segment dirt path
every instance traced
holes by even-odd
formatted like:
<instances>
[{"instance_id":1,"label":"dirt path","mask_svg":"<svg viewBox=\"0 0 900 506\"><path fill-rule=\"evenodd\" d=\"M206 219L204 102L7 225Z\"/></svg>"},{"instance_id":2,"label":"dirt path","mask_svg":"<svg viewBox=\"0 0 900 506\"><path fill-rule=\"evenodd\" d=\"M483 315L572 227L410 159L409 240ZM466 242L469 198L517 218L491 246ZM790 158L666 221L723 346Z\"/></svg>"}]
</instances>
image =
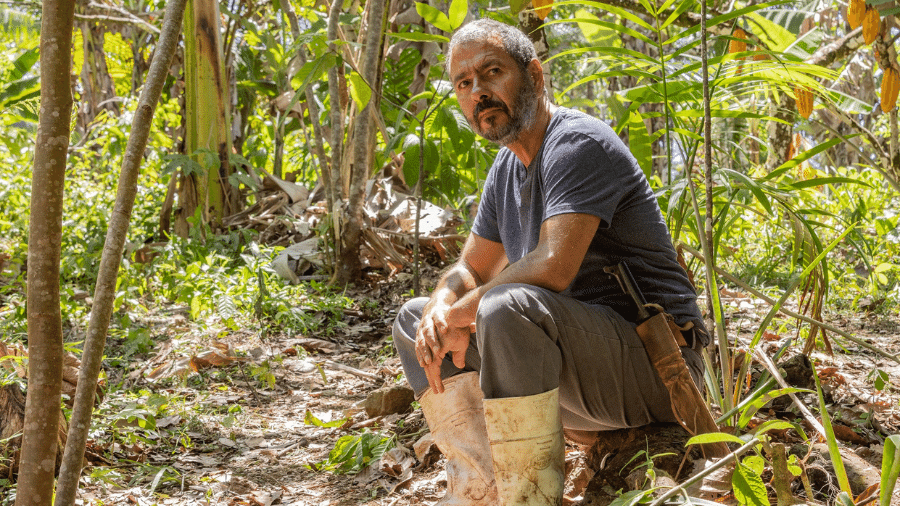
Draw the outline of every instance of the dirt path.
<instances>
[{"instance_id":1,"label":"dirt path","mask_svg":"<svg viewBox=\"0 0 900 506\"><path fill-rule=\"evenodd\" d=\"M212 346L211 331L187 327L183 319L173 318L153 332L169 336L144 363L134 364L129 376L134 394L130 399L107 399L106 420L120 418L116 423L104 425L92 436L88 458L91 463L82 486L82 504L119 504L160 505L205 504L267 506L271 504L331 506L346 505L398 506L432 504L444 493L446 482L442 460L432 463L434 453L423 464L414 456L413 445L427 433L420 411L369 418L361 405L375 389L396 385L403 370L389 343L390 325L406 289L390 288L378 294L382 310L373 318L352 310L334 336L262 337L252 332L225 332ZM836 424L847 427L843 442L859 454L877 457L878 445L870 444L882 435L897 433L900 422L898 399L900 365L854 345L831 356L816 352L812 357L829 393ZM386 456L353 475L318 470L340 439L365 433L362 444L373 446L391 437L397 448ZM830 318L830 322L894 354L900 353L900 323L895 317L858 315ZM732 304L728 330L746 342L760 317L757 309ZM153 428L140 427L140 418L129 419L121 409L164 401L166 406L153 415ZM771 356L788 336L770 334L764 346ZM880 369L893 384L876 391L871 375ZM765 419L780 415L773 409L761 410L758 417ZM575 447L569 447L570 460L579 456ZM193 354L198 372L192 371L189 359ZM341 461L352 467L354 458ZM172 367L162 374L159 366Z\"/></svg>"}]
</instances>

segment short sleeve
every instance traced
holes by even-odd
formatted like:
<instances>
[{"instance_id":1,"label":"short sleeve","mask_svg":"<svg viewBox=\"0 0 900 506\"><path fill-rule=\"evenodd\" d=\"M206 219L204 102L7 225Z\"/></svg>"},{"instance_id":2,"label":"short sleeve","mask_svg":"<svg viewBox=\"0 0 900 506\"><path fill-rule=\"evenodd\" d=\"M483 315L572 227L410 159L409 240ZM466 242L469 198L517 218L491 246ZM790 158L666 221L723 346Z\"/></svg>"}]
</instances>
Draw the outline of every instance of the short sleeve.
<instances>
[{"instance_id":1,"label":"short sleeve","mask_svg":"<svg viewBox=\"0 0 900 506\"><path fill-rule=\"evenodd\" d=\"M498 222L497 198L496 195L497 191L496 175L498 171L495 162L494 166L489 172L485 182L475 219L472 228L472 233L494 242L502 243Z\"/></svg>"}]
</instances>

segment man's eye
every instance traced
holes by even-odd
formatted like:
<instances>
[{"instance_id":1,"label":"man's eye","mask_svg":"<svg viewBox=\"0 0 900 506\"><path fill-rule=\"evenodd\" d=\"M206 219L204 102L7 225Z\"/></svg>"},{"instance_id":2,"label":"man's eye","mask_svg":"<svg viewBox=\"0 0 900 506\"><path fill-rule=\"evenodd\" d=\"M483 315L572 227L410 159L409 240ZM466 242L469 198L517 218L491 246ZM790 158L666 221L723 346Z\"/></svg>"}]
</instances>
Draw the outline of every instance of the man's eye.
<instances>
[{"instance_id":1,"label":"man's eye","mask_svg":"<svg viewBox=\"0 0 900 506\"><path fill-rule=\"evenodd\" d=\"M501 70L497 67L493 67L495 68L490 68L488 72L492 75L498 74L500 71Z\"/></svg>"},{"instance_id":2,"label":"man's eye","mask_svg":"<svg viewBox=\"0 0 900 506\"><path fill-rule=\"evenodd\" d=\"M460 81L457 86L460 89L464 88L468 86L470 82L467 80L463 80L465 81Z\"/></svg>"}]
</instances>

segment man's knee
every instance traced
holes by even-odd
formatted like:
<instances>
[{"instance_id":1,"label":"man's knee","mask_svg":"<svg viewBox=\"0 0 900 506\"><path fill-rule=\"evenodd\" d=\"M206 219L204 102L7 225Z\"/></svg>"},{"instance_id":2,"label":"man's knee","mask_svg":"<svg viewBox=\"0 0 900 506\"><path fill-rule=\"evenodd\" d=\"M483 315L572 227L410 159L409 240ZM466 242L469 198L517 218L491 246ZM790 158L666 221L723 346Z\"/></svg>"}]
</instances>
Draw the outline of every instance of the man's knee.
<instances>
[{"instance_id":1,"label":"man's knee","mask_svg":"<svg viewBox=\"0 0 900 506\"><path fill-rule=\"evenodd\" d=\"M492 326L502 325L507 318L517 318L524 314L528 305L527 301L535 296L542 289L531 285L515 283L498 285L485 293L480 302L476 316L476 324L480 326L483 322L488 323Z\"/></svg>"},{"instance_id":2,"label":"man's knee","mask_svg":"<svg viewBox=\"0 0 900 506\"><path fill-rule=\"evenodd\" d=\"M414 355L415 337L417 329L424 307L428 300L427 298L419 297L406 302L399 311L397 316L394 321L392 332L393 342L396 349L401 355L411 351Z\"/></svg>"}]
</instances>

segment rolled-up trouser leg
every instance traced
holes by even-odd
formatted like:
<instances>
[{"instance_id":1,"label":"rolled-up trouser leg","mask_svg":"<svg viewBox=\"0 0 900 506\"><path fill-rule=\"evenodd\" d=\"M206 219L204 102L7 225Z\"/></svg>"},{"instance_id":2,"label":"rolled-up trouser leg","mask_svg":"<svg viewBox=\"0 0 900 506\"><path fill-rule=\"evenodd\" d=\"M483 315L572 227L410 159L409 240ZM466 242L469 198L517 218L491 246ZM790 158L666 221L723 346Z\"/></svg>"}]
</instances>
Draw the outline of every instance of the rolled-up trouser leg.
<instances>
[{"instance_id":1,"label":"rolled-up trouser leg","mask_svg":"<svg viewBox=\"0 0 900 506\"><path fill-rule=\"evenodd\" d=\"M563 427L581 430L606 430L638 426L657 421L674 421L667 390L650 363L641 341L633 326L609 307L589 305L552 291L525 284L509 284L496 287L485 294L480 303L476 321L476 338L481 361L481 386L486 399L532 396L558 387Z\"/></svg>"},{"instance_id":2,"label":"rolled-up trouser leg","mask_svg":"<svg viewBox=\"0 0 900 506\"><path fill-rule=\"evenodd\" d=\"M415 338L424 307L429 299L424 297L420 297L408 301L400 310L394 322L392 333L393 342L401 359L406 377L417 399L429 388L428 381L423 370L419 364L415 351ZM448 354L444 359L441 366L441 378L447 378L464 372L480 370L480 359L476 345L476 340L472 337L466 355L466 366L462 369L457 368L452 362L452 357Z\"/></svg>"}]
</instances>

